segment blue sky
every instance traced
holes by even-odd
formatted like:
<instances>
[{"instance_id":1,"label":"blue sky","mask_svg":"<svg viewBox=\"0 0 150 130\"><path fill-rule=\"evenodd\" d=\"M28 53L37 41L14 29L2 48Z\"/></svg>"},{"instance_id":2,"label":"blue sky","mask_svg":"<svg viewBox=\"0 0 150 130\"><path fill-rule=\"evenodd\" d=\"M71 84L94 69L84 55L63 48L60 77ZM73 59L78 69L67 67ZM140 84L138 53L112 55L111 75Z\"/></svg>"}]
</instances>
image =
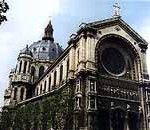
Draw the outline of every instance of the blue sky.
<instances>
[{"instance_id":1,"label":"blue sky","mask_svg":"<svg viewBox=\"0 0 150 130\"><path fill-rule=\"evenodd\" d=\"M113 3L118 2L121 8L120 12L123 20L124 20L134 29L145 39L150 43L150 36L149 38L150 30L150 0L90 0L6 0L10 6L10 10L7 13L8 21L4 23L0 26L0 69L0 105L2 105L3 99L4 90L8 84L8 76L11 68L14 68L16 64L19 51L27 45L25 44L31 44L35 41L41 40L45 26L46 26L51 16L54 32L54 37L56 42L58 42L65 48L70 35L78 30L80 23L85 22L91 22L96 20L100 20L112 17L113 13ZM148 66L150 71L150 50L148 50L147 54Z\"/></svg>"}]
</instances>

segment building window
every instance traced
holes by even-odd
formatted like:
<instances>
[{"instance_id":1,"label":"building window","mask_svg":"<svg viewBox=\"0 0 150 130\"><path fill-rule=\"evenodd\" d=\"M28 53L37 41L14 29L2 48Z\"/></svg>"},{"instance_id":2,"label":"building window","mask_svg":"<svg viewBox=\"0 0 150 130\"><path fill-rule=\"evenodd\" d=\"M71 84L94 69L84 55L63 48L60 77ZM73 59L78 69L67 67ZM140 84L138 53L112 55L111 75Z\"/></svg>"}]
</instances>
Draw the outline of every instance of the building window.
<instances>
[{"instance_id":1,"label":"building window","mask_svg":"<svg viewBox=\"0 0 150 130\"><path fill-rule=\"evenodd\" d=\"M48 91L50 91L51 85L51 75L49 78L49 84Z\"/></svg>"},{"instance_id":2,"label":"building window","mask_svg":"<svg viewBox=\"0 0 150 130\"><path fill-rule=\"evenodd\" d=\"M30 66L31 66L29 62L28 70L28 74L30 71Z\"/></svg>"},{"instance_id":3,"label":"building window","mask_svg":"<svg viewBox=\"0 0 150 130\"><path fill-rule=\"evenodd\" d=\"M77 53L77 65L79 62L79 52L80 50L78 48Z\"/></svg>"},{"instance_id":4,"label":"building window","mask_svg":"<svg viewBox=\"0 0 150 130\"><path fill-rule=\"evenodd\" d=\"M44 90L43 90L45 94L46 90L46 86L47 82L45 80L44 85Z\"/></svg>"},{"instance_id":5,"label":"building window","mask_svg":"<svg viewBox=\"0 0 150 130\"><path fill-rule=\"evenodd\" d=\"M41 83L40 90L40 94L42 94L42 85Z\"/></svg>"},{"instance_id":6,"label":"building window","mask_svg":"<svg viewBox=\"0 0 150 130\"><path fill-rule=\"evenodd\" d=\"M38 95L38 89L39 91L38 86L36 90L36 95Z\"/></svg>"},{"instance_id":7,"label":"building window","mask_svg":"<svg viewBox=\"0 0 150 130\"><path fill-rule=\"evenodd\" d=\"M20 100L23 100L24 94L24 88L21 88L21 91Z\"/></svg>"},{"instance_id":8,"label":"building window","mask_svg":"<svg viewBox=\"0 0 150 130\"><path fill-rule=\"evenodd\" d=\"M89 109L95 109L96 108L95 105L95 97L94 96L90 96L89 99Z\"/></svg>"},{"instance_id":9,"label":"building window","mask_svg":"<svg viewBox=\"0 0 150 130\"><path fill-rule=\"evenodd\" d=\"M81 96L77 96L75 99L75 109L79 110L80 108L81 110Z\"/></svg>"},{"instance_id":10,"label":"building window","mask_svg":"<svg viewBox=\"0 0 150 130\"><path fill-rule=\"evenodd\" d=\"M63 65L61 65L60 70L60 83L62 81L63 75Z\"/></svg>"},{"instance_id":11,"label":"building window","mask_svg":"<svg viewBox=\"0 0 150 130\"><path fill-rule=\"evenodd\" d=\"M44 47L41 49L44 51L46 51L46 48Z\"/></svg>"},{"instance_id":12,"label":"building window","mask_svg":"<svg viewBox=\"0 0 150 130\"><path fill-rule=\"evenodd\" d=\"M12 99L16 100L17 96L17 88L15 88L14 91L14 98Z\"/></svg>"},{"instance_id":13,"label":"building window","mask_svg":"<svg viewBox=\"0 0 150 130\"><path fill-rule=\"evenodd\" d=\"M27 63L27 61L25 61L24 64L23 73L26 73Z\"/></svg>"},{"instance_id":14,"label":"building window","mask_svg":"<svg viewBox=\"0 0 150 130\"><path fill-rule=\"evenodd\" d=\"M31 81L34 82L35 71L35 67L32 66L31 69Z\"/></svg>"},{"instance_id":15,"label":"building window","mask_svg":"<svg viewBox=\"0 0 150 130\"><path fill-rule=\"evenodd\" d=\"M69 58L67 61L67 71L66 74L67 72L66 76L68 79L69 67Z\"/></svg>"},{"instance_id":16,"label":"building window","mask_svg":"<svg viewBox=\"0 0 150 130\"><path fill-rule=\"evenodd\" d=\"M54 74L54 89L56 86L56 81L57 75L57 71L55 71Z\"/></svg>"},{"instance_id":17,"label":"building window","mask_svg":"<svg viewBox=\"0 0 150 130\"><path fill-rule=\"evenodd\" d=\"M90 80L90 92L95 92L96 90L95 85L95 81L94 80Z\"/></svg>"},{"instance_id":18,"label":"building window","mask_svg":"<svg viewBox=\"0 0 150 130\"><path fill-rule=\"evenodd\" d=\"M44 67L42 65L39 69L39 79L44 73Z\"/></svg>"},{"instance_id":19,"label":"building window","mask_svg":"<svg viewBox=\"0 0 150 130\"><path fill-rule=\"evenodd\" d=\"M19 72L20 74L22 66L22 61L20 61Z\"/></svg>"},{"instance_id":20,"label":"building window","mask_svg":"<svg viewBox=\"0 0 150 130\"><path fill-rule=\"evenodd\" d=\"M77 80L76 81L76 92L81 92L81 88L80 81L79 79Z\"/></svg>"}]
</instances>

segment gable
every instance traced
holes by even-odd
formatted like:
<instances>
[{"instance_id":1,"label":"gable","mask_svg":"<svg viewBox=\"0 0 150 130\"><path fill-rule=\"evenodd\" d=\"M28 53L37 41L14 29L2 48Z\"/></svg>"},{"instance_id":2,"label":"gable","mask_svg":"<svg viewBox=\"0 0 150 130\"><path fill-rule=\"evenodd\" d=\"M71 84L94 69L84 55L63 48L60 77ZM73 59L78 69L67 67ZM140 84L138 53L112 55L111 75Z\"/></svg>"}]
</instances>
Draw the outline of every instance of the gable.
<instances>
[{"instance_id":1,"label":"gable","mask_svg":"<svg viewBox=\"0 0 150 130\"><path fill-rule=\"evenodd\" d=\"M148 45L148 42L146 41L133 29L124 21L119 17L112 17L114 18L107 19L100 21L92 22L85 25L88 27L93 28L97 30L100 30L106 28L110 30L111 29L113 29L110 27L114 27L114 30L119 31L121 31L118 29L121 29L125 31L127 35L128 35L134 39L137 43L144 43L142 44ZM77 31L80 32L80 31L81 30ZM118 27L120 28L117 28Z\"/></svg>"}]
</instances>

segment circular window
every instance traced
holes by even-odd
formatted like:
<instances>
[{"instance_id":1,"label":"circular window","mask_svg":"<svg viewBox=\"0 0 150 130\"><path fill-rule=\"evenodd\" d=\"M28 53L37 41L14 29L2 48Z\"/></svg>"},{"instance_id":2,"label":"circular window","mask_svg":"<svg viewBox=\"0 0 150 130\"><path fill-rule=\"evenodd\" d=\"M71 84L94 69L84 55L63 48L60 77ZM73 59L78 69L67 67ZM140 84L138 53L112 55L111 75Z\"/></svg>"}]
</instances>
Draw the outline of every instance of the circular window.
<instances>
[{"instance_id":1,"label":"circular window","mask_svg":"<svg viewBox=\"0 0 150 130\"><path fill-rule=\"evenodd\" d=\"M46 51L46 48L44 47L41 49L44 51Z\"/></svg>"},{"instance_id":2,"label":"circular window","mask_svg":"<svg viewBox=\"0 0 150 130\"><path fill-rule=\"evenodd\" d=\"M124 57L121 53L120 51L115 48L109 47L111 48L105 48L102 52L101 58L102 64L105 70L109 73L115 75L120 75L124 74L125 70L125 61Z\"/></svg>"},{"instance_id":3,"label":"circular window","mask_svg":"<svg viewBox=\"0 0 150 130\"><path fill-rule=\"evenodd\" d=\"M33 50L34 51L38 50L34 47Z\"/></svg>"}]
</instances>

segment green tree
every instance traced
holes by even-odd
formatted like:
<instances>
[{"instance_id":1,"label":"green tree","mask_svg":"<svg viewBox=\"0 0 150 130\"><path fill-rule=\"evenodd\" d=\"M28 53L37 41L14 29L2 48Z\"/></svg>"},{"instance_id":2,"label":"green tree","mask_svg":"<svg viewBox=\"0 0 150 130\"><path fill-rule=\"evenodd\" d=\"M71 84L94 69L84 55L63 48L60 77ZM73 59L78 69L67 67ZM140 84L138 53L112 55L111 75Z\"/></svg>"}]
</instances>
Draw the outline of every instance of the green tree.
<instances>
[{"instance_id":1,"label":"green tree","mask_svg":"<svg viewBox=\"0 0 150 130\"><path fill-rule=\"evenodd\" d=\"M0 24L8 19L6 18L5 14L6 12L9 8L8 4L4 1L6 0L0 0Z\"/></svg>"},{"instance_id":2,"label":"green tree","mask_svg":"<svg viewBox=\"0 0 150 130\"><path fill-rule=\"evenodd\" d=\"M13 115L13 112L15 112L11 109L7 110L3 110L1 114L0 128L0 130L9 130L11 127L13 123L13 117L12 119Z\"/></svg>"}]
</instances>

